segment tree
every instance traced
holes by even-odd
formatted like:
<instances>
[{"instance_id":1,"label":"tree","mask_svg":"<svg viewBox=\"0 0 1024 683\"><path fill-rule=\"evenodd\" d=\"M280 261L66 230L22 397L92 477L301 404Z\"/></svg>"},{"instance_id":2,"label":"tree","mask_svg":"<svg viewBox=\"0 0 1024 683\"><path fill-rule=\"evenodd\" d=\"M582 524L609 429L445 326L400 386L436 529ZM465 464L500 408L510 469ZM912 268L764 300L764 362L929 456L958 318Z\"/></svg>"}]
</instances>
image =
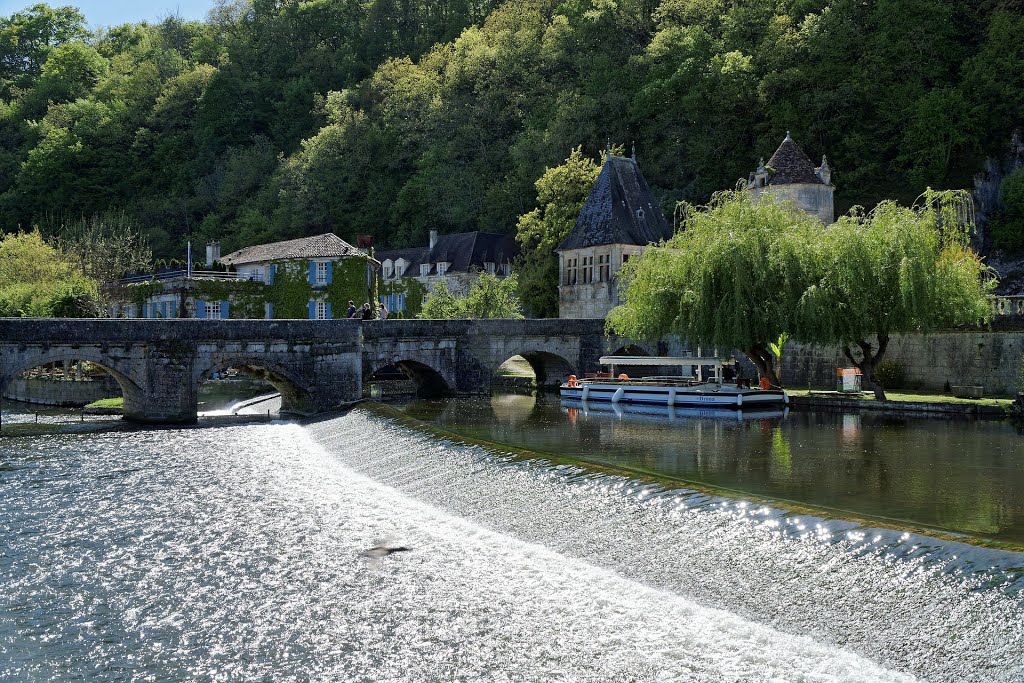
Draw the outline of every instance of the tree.
<instances>
[{"instance_id":1,"label":"tree","mask_svg":"<svg viewBox=\"0 0 1024 683\"><path fill-rule=\"evenodd\" d=\"M26 233L9 234L0 238L0 317L96 317L102 312L97 282L76 272L75 265L60 251L46 242L38 230Z\"/></svg>"},{"instance_id":2,"label":"tree","mask_svg":"<svg viewBox=\"0 0 1024 683\"><path fill-rule=\"evenodd\" d=\"M516 238L523 249L515 267L519 278L519 297L526 302L531 314L538 317L557 317L559 309L558 294L558 259L554 250L569 235L600 172L601 165L582 154L582 147L575 147L562 165L547 169L536 183L538 207L518 219Z\"/></svg>"},{"instance_id":3,"label":"tree","mask_svg":"<svg viewBox=\"0 0 1024 683\"><path fill-rule=\"evenodd\" d=\"M631 259L620 274L625 303L610 312L607 325L612 332L636 339L656 340L671 334L701 345L722 350L738 349L748 356L760 374L776 386L780 383L771 346L792 330L792 314L815 270L817 245L823 234L821 223L789 203L756 200L749 193L736 191L719 193L708 206L687 210L682 229L662 247L648 247L639 258Z\"/></svg>"},{"instance_id":4,"label":"tree","mask_svg":"<svg viewBox=\"0 0 1024 683\"><path fill-rule=\"evenodd\" d=\"M517 295L518 283L515 274L503 279L487 273L481 273L470 286L467 294L461 297L451 292L444 278L436 284L434 290L425 301L418 317L424 319L468 319L501 318L523 319L522 308Z\"/></svg>"},{"instance_id":5,"label":"tree","mask_svg":"<svg viewBox=\"0 0 1024 683\"><path fill-rule=\"evenodd\" d=\"M152 252L140 230L124 213L118 214L95 214L87 219L83 217L75 220L62 221L56 231L58 249L77 265L82 276L106 284L133 272L143 272L152 268Z\"/></svg>"},{"instance_id":6,"label":"tree","mask_svg":"<svg viewBox=\"0 0 1024 683\"><path fill-rule=\"evenodd\" d=\"M995 285L995 277L968 245L973 228L973 201L967 192L935 192L928 190L914 207L908 208L887 200L866 215L846 215L824 233L818 252L818 263L797 307L792 332L797 340L819 344L842 344L845 356L863 373L863 379L879 400L885 400L884 388L875 380L874 371L886 352L891 334L923 333L986 321L991 311L988 296Z\"/></svg>"}]
</instances>

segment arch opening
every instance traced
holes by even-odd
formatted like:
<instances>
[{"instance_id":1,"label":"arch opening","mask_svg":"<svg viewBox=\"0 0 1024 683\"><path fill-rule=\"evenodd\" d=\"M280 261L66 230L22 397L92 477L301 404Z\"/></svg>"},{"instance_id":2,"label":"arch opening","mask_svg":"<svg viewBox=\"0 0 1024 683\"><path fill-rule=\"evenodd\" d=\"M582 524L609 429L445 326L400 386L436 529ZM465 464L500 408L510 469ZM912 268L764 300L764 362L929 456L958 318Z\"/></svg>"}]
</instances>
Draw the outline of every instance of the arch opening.
<instances>
[{"instance_id":1,"label":"arch opening","mask_svg":"<svg viewBox=\"0 0 1024 683\"><path fill-rule=\"evenodd\" d=\"M548 389L557 387L575 372L571 363L563 357L549 351L524 351L498 364L492 386L497 390L512 391L527 389Z\"/></svg>"},{"instance_id":2,"label":"arch opening","mask_svg":"<svg viewBox=\"0 0 1024 683\"><path fill-rule=\"evenodd\" d=\"M303 414L315 411L312 395L309 390L283 370L257 359L229 358L215 364L200 374L196 387L196 397L198 412L206 416L238 414L275 414L291 412Z\"/></svg>"},{"instance_id":3,"label":"arch opening","mask_svg":"<svg viewBox=\"0 0 1024 683\"><path fill-rule=\"evenodd\" d=\"M445 396L453 393L450 385L438 371L426 364L412 360L399 360L377 368L367 375L364 380L364 394L376 399L406 396L415 396L421 398L433 398Z\"/></svg>"},{"instance_id":4,"label":"arch opening","mask_svg":"<svg viewBox=\"0 0 1024 683\"><path fill-rule=\"evenodd\" d=\"M8 374L0 377L0 395L7 411L21 407L34 410L80 408L99 402L95 412L115 415L138 407L141 393L137 385L129 376L86 354L66 352L41 356L14 369Z\"/></svg>"}]
</instances>

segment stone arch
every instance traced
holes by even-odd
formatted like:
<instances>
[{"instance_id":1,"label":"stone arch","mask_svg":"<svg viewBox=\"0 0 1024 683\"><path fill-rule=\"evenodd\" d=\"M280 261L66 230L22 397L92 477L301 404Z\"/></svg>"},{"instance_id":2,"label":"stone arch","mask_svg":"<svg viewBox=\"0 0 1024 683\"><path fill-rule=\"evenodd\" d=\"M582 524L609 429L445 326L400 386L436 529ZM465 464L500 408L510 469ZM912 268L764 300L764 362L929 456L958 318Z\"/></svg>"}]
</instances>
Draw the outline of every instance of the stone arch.
<instances>
[{"instance_id":1,"label":"stone arch","mask_svg":"<svg viewBox=\"0 0 1024 683\"><path fill-rule=\"evenodd\" d=\"M263 356L243 354L218 354L212 362L196 368L193 379L193 395L198 396L199 386L208 380L215 373L222 373L231 367L264 380L273 386L281 395L281 412L306 413L316 412L317 408L313 393L304 379L298 376L286 367Z\"/></svg>"},{"instance_id":2,"label":"stone arch","mask_svg":"<svg viewBox=\"0 0 1024 683\"><path fill-rule=\"evenodd\" d=\"M374 376L387 368L394 367L407 378L415 382L417 389L417 395L424 398L448 395L454 390L455 385L446 378L441 371L420 360L408 358L406 359L386 360L366 365L364 371L364 385L368 384L374 380Z\"/></svg>"},{"instance_id":3,"label":"stone arch","mask_svg":"<svg viewBox=\"0 0 1024 683\"><path fill-rule=\"evenodd\" d=\"M123 413L126 418L132 419L143 415L145 403L142 386L130 368L126 367L115 358L106 354L97 347L81 347L76 349L68 347L58 347L51 350L43 349L28 354L15 361L7 361L0 368L0 396L7 389L7 385L21 372L40 366L67 361L87 361L99 367L112 376L120 387L124 403Z\"/></svg>"},{"instance_id":4,"label":"stone arch","mask_svg":"<svg viewBox=\"0 0 1024 683\"><path fill-rule=\"evenodd\" d=\"M607 355L618 356L649 356L658 355L647 345L636 342L629 342L621 345L614 351Z\"/></svg>"},{"instance_id":5,"label":"stone arch","mask_svg":"<svg viewBox=\"0 0 1024 683\"><path fill-rule=\"evenodd\" d=\"M558 386L572 374L578 374L575 365L563 355L544 348L540 345L525 344L523 349L509 353L507 357L498 359L491 369L492 375L496 374L501 365L515 356L521 356L528 362L536 377L537 387L549 387Z\"/></svg>"}]
</instances>

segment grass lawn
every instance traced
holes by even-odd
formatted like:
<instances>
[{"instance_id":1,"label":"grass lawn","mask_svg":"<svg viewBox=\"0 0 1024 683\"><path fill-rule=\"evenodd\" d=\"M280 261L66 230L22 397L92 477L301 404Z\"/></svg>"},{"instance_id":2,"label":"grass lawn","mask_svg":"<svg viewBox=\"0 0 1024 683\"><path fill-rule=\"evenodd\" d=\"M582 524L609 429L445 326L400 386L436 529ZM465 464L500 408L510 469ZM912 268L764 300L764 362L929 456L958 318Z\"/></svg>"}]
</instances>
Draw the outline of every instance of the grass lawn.
<instances>
[{"instance_id":1,"label":"grass lawn","mask_svg":"<svg viewBox=\"0 0 1024 683\"><path fill-rule=\"evenodd\" d=\"M886 392L887 399L891 401L921 402L934 403L947 403L992 406L1007 408L1013 404L1014 398L990 398L974 399L958 398L949 394ZM844 395L841 397L871 401L875 400L873 394L853 395ZM809 389L786 389L791 396L808 396ZM815 396L815 398L829 398L832 396ZM821 389L811 389L810 391L824 391Z\"/></svg>"},{"instance_id":2,"label":"grass lawn","mask_svg":"<svg viewBox=\"0 0 1024 683\"><path fill-rule=\"evenodd\" d=\"M109 398L96 401L85 406L86 409L92 408L123 409L123 400L122 396L117 398Z\"/></svg>"}]
</instances>

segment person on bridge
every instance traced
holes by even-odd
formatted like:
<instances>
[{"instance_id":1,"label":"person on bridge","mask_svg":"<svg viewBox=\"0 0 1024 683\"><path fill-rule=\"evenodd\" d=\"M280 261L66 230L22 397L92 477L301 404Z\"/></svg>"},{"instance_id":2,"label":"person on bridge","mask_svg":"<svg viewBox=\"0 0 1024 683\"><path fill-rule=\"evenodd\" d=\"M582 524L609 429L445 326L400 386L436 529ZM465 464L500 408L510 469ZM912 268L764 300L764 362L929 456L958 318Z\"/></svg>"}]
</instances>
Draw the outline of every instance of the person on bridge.
<instances>
[{"instance_id":1,"label":"person on bridge","mask_svg":"<svg viewBox=\"0 0 1024 683\"><path fill-rule=\"evenodd\" d=\"M346 317L350 319L356 317L357 308L354 303L351 299L348 303L348 307Z\"/></svg>"},{"instance_id":2,"label":"person on bridge","mask_svg":"<svg viewBox=\"0 0 1024 683\"><path fill-rule=\"evenodd\" d=\"M364 303L362 311L362 320L374 320L374 312L371 308L369 302Z\"/></svg>"},{"instance_id":3,"label":"person on bridge","mask_svg":"<svg viewBox=\"0 0 1024 683\"><path fill-rule=\"evenodd\" d=\"M379 312L378 316L380 320L386 320L389 314L388 310L382 301L379 305Z\"/></svg>"}]
</instances>

